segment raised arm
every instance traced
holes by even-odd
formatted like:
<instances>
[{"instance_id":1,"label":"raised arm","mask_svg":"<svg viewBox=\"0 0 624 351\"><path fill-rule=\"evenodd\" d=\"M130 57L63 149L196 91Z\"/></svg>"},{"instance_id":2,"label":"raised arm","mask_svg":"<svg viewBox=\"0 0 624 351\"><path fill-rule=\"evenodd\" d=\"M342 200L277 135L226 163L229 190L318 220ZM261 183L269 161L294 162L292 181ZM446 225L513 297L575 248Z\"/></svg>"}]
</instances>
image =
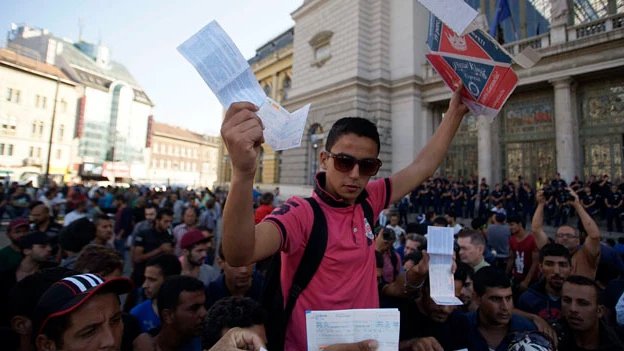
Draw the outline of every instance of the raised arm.
<instances>
[{"instance_id":1,"label":"raised arm","mask_svg":"<svg viewBox=\"0 0 624 351\"><path fill-rule=\"evenodd\" d=\"M468 111L467 107L461 102L460 95L464 85L460 85L453 94L448 109L440 126L426 146L421 150L412 162L412 163L392 176L393 191L390 203L394 203L410 192L426 179L433 174L443 159L454 136L461 122L463 117Z\"/></svg>"},{"instance_id":2,"label":"raised arm","mask_svg":"<svg viewBox=\"0 0 624 351\"><path fill-rule=\"evenodd\" d=\"M543 189L539 189L536 194L537 206L533 217L531 230L533 233L538 249L540 249L548 243L548 238L543 229L543 223L544 209L546 201L544 194Z\"/></svg>"},{"instance_id":3,"label":"raised arm","mask_svg":"<svg viewBox=\"0 0 624 351\"><path fill-rule=\"evenodd\" d=\"M598 255L601 249L600 246L600 232L596 224L596 223L586 211L579 201L579 197L573 189L568 187L567 189L570 193L574 199L572 205L575 209L584 228L587 234L587 237L583 245L594 255Z\"/></svg>"},{"instance_id":4,"label":"raised arm","mask_svg":"<svg viewBox=\"0 0 624 351\"><path fill-rule=\"evenodd\" d=\"M233 266L244 266L267 257L276 252L279 248L281 240L279 230L272 224L266 222L254 226L253 199L253 183L255 175L257 158L261 146L264 141L262 122L255 113L259 109L254 105L247 102L239 102L231 105L226 114L221 130L221 134L232 163L232 180L228 196L223 213L223 235L222 242L224 254L228 263Z\"/></svg>"}]
</instances>

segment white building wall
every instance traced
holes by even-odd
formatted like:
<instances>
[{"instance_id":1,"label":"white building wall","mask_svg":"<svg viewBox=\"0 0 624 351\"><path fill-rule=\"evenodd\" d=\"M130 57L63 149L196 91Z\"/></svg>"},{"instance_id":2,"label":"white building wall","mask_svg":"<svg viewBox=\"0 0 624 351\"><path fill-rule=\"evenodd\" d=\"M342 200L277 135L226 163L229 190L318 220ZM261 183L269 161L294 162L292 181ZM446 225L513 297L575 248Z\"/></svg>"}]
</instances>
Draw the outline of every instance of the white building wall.
<instances>
[{"instance_id":1,"label":"white building wall","mask_svg":"<svg viewBox=\"0 0 624 351\"><path fill-rule=\"evenodd\" d=\"M0 157L0 167L12 168L15 173L14 177L18 177L22 172L31 172L44 173L46 169L49 142L52 124L52 118L57 84L55 80L47 78L12 67L0 66L0 137L0 144L4 144L4 151ZM73 153L72 147L74 138L76 118L76 106L78 98L78 93L75 85L66 84L61 82L59 88L57 109L50 161L50 173L64 174L74 161L72 157ZM13 90L13 98L19 90L19 102L7 101L9 88ZM2 128L4 122L16 127ZM12 145L12 155L9 155L9 145ZM37 107L37 95L39 95L39 107ZM45 96L45 108L42 104Z\"/></svg>"}]
</instances>

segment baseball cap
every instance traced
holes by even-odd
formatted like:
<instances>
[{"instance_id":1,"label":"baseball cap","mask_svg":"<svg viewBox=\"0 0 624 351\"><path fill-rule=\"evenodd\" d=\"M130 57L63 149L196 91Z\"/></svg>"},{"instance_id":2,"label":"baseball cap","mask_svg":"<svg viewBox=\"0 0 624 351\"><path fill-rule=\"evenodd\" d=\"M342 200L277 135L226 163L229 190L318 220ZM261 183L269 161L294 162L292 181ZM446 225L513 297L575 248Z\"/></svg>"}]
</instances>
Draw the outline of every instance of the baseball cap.
<instances>
[{"instance_id":1,"label":"baseball cap","mask_svg":"<svg viewBox=\"0 0 624 351\"><path fill-rule=\"evenodd\" d=\"M180 248L185 249L191 246L199 243L206 242L210 240L210 238L205 237L200 230L194 229L191 230L185 233L180 241Z\"/></svg>"},{"instance_id":2,"label":"baseball cap","mask_svg":"<svg viewBox=\"0 0 624 351\"><path fill-rule=\"evenodd\" d=\"M22 237L19 241L19 245L22 250L32 248L35 244L42 245L49 243L51 239L45 232L37 231L33 231Z\"/></svg>"},{"instance_id":3,"label":"baseball cap","mask_svg":"<svg viewBox=\"0 0 624 351\"><path fill-rule=\"evenodd\" d=\"M46 326L52 319L66 315L78 308L99 291L106 288L118 295L129 293L133 289L133 285L132 281L126 278L116 278L104 281L104 279L95 274L80 274L64 278L52 285L41 297L35 309L33 321L33 331L36 331L38 335L42 333Z\"/></svg>"},{"instance_id":4,"label":"baseball cap","mask_svg":"<svg viewBox=\"0 0 624 351\"><path fill-rule=\"evenodd\" d=\"M17 228L25 226L29 226L29 222L27 219L23 218L16 218L9 222L8 229L9 232Z\"/></svg>"}]
</instances>

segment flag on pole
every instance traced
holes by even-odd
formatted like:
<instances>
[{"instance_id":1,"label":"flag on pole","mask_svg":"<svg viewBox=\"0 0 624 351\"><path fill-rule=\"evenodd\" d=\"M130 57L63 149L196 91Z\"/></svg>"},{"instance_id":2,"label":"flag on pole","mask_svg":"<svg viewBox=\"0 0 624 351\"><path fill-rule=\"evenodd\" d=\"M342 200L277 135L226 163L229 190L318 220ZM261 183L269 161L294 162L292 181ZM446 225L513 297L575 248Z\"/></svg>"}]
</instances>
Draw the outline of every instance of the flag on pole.
<instances>
[{"instance_id":1,"label":"flag on pole","mask_svg":"<svg viewBox=\"0 0 624 351\"><path fill-rule=\"evenodd\" d=\"M489 33L493 38L496 34L497 29L500 23L504 20L511 17L511 12L508 0L497 0L497 4L496 9L495 16L490 26L490 29Z\"/></svg>"}]
</instances>

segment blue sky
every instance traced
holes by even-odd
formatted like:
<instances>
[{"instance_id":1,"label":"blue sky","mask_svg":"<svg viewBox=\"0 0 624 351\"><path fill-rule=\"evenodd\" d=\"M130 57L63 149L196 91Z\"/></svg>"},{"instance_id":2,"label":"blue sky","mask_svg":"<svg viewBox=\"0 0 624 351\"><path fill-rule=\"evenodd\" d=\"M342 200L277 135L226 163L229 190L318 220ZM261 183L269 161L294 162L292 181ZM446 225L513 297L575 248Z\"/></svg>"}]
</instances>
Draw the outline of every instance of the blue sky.
<instances>
[{"instance_id":1,"label":"blue sky","mask_svg":"<svg viewBox=\"0 0 624 351\"><path fill-rule=\"evenodd\" d=\"M4 31L0 37L4 41L12 23L25 23L31 26L49 29L54 35L77 41L79 32L79 18L83 23L83 40L97 42L101 32L102 42L111 49L112 59L125 65L156 105L154 113L156 120L185 127L192 130L217 135L221 124L222 108L216 98L190 64L177 52L176 47L186 39L215 18L237 45L246 58L253 57L256 49L295 24L289 14L302 4L303 0L194 0L176 1L138 0L125 1L119 0L2 0L0 12L0 29Z\"/></svg>"}]
</instances>

